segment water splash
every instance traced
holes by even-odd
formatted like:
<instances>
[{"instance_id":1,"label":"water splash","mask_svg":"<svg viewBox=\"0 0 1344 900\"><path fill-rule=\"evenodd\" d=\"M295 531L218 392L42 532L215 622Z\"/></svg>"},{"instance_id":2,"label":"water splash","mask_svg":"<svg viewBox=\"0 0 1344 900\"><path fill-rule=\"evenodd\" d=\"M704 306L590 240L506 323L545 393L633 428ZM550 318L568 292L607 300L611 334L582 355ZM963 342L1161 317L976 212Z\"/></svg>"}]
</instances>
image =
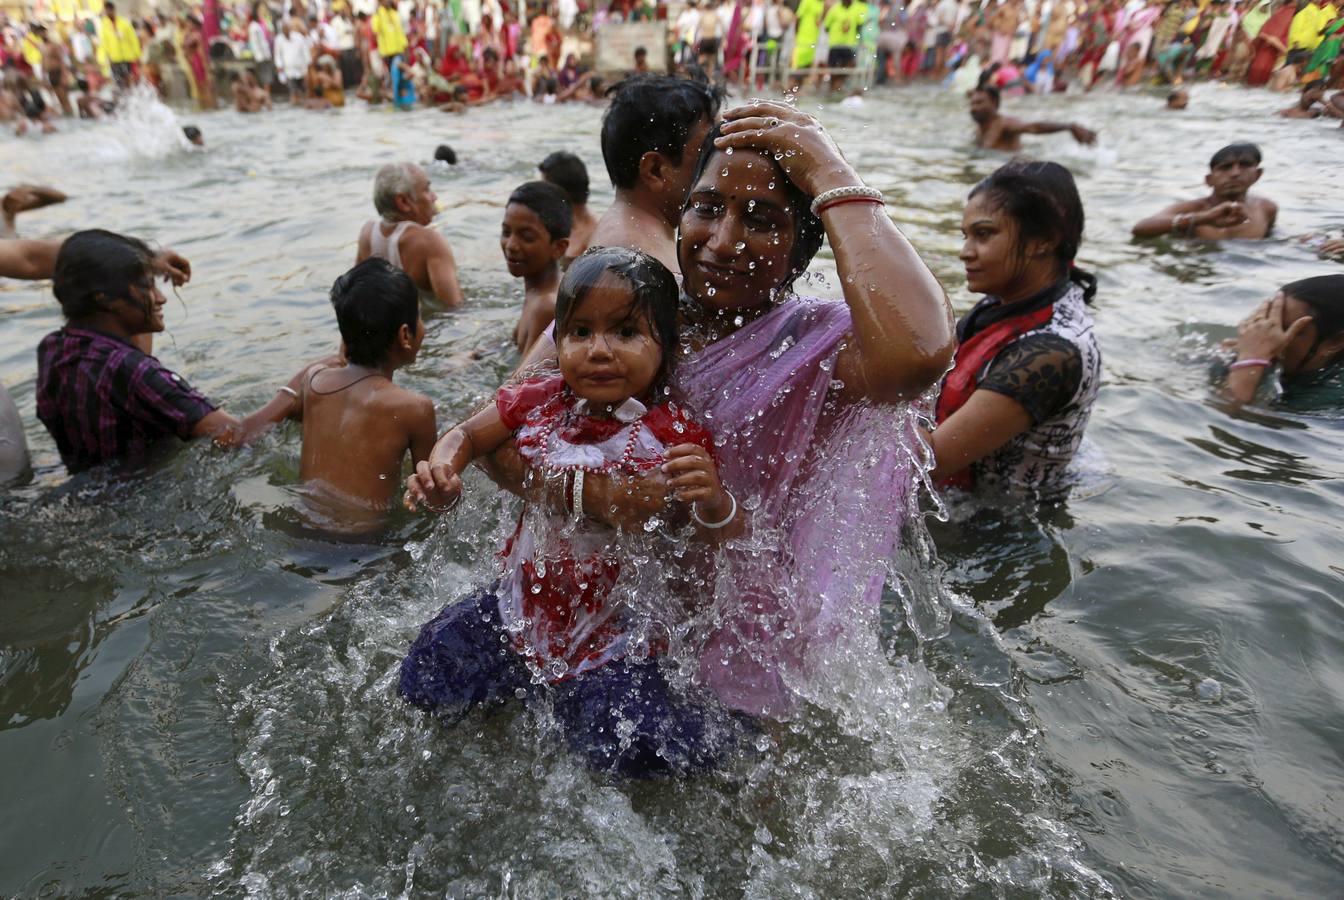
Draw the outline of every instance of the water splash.
<instances>
[{"instance_id":1,"label":"water splash","mask_svg":"<svg viewBox=\"0 0 1344 900\"><path fill-rule=\"evenodd\" d=\"M182 126L173 110L161 102L151 86L140 84L124 93L114 114L97 128L99 140L90 143L92 158L104 162L128 160L159 160L194 149L182 133Z\"/></svg>"}]
</instances>

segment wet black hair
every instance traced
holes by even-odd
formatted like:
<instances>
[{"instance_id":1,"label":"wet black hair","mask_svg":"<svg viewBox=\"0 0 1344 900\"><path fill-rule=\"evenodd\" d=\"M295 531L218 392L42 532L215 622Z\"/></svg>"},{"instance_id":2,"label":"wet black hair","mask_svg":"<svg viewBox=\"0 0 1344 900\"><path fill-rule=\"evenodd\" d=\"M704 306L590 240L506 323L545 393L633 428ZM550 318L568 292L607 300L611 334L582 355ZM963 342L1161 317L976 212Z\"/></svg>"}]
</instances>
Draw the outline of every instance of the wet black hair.
<instances>
[{"instance_id":1,"label":"wet black hair","mask_svg":"<svg viewBox=\"0 0 1344 900\"><path fill-rule=\"evenodd\" d=\"M568 151L556 151L546 156L538 167L545 180L555 185L565 192L572 204L579 205L586 204L590 193L590 182L586 166L578 156Z\"/></svg>"},{"instance_id":2,"label":"wet black hair","mask_svg":"<svg viewBox=\"0 0 1344 900\"><path fill-rule=\"evenodd\" d=\"M1226 162L1239 161L1248 161L1258 166L1262 160L1261 152L1257 145L1247 142L1237 142L1226 146L1217 151L1210 159L1209 166L1212 169Z\"/></svg>"},{"instance_id":3,"label":"wet black hair","mask_svg":"<svg viewBox=\"0 0 1344 900\"><path fill-rule=\"evenodd\" d=\"M670 385L679 339L677 316L679 293L676 280L667 267L650 255L626 247L599 247L590 249L572 261L559 287L556 301L555 338L557 344L568 331L570 322L588 293L609 275L623 280L631 289L632 300L629 315L646 317L654 338L662 349L662 360L651 386L653 397L662 399Z\"/></svg>"},{"instance_id":4,"label":"wet black hair","mask_svg":"<svg viewBox=\"0 0 1344 900\"><path fill-rule=\"evenodd\" d=\"M972 90L972 93L983 93L990 97L996 107L1000 105L1001 101L1001 91L996 87L987 83L982 83Z\"/></svg>"},{"instance_id":5,"label":"wet black hair","mask_svg":"<svg viewBox=\"0 0 1344 900\"><path fill-rule=\"evenodd\" d=\"M1090 302L1095 295L1096 281L1094 277L1074 266L1085 225L1084 211L1074 178L1068 169L1056 162L1014 160L1002 166L975 186L968 196L968 200L982 194L1016 222L1019 249L1031 240L1053 241L1055 259L1062 275L1067 275L1083 287L1085 300ZM1021 262L1024 267L1027 261L1023 254Z\"/></svg>"},{"instance_id":6,"label":"wet black hair","mask_svg":"<svg viewBox=\"0 0 1344 900\"><path fill-rule=\"evenodd\" d=\"M825 230L821 220L811 212L812 196L807 194L795 185L780 168L777 180L785 190L794 226L794 242L790 252L788 273L778 287L779 293L787 293L792 287L798 276L805 272L823 243ZM688 193L682 204L683 214L689 202L691 193L704 174L711 159L718 150L713 143L722 133L722 123L718 123L710 132L701 148ZM770 161L779 170L778 162ZM762 153L763 158L770 159L768 155Z\"/></svg>"},{"instance_id":7,"label":"wet black hair","mask_svg":"<svg viewBox=\"0 0 1344 900\"><path fill-rule=\"evenodd\" d=\"M1280 290L1285 295L1297 299L1311 308L1313 321L1317 331L1316 346L1344 331L1344 274L1332 274L1299 280L1282 286ZM1315 353L1315 345L1311 352Z\"/></svg>"},{"instance_id":8,"label":"wet black hair","mask_svg":"<svg viewBox=\"0 0 1344 900\"><path fill-rule=\"evenodd\" d=\"M358 264L336 279L331 288L330 297L348 360L357 365L374 366L385 362L403 324L415 332L419 318L418 292L416 286L408 274L381 258L371 257Z\"/></svg>"},{"instance_id":9,"label":"wet black hair","mask_svg":"<svg viewBox=\"0 0 1344 900\"><path fill-rule=\"evenodd\" d=\"M434 159L437 161L442 161L452 165L457 164L457 156L452 147L446 144L441 144L435 149Z\"/></svg>"},{"instance_id":10,"label":"wet black hair","mask_svg":"<svg viewBox=\"0 0 1344 900\"><path fill-rule=\"evenodd\" d=\"M116 300L123 300L149 314L152 300L148 297L138 300L132 294L131 288L152 289L154 278L154 250L142 240L100 229L92 229L74 233L63 242L57 254L53 278L53 291L66 319L80 319L96 312L103 311Z\"/></svg>"},{"instance_id":11,"label":"wet black hair","mask_svg":"<svg viewBox=\"0 0 1344 900\"><path fill-rule=\"evenodd\" d=\"M1302 86L1302 94L1316 89L1325 89L1327 85L1326 79L1316 79Z\"/></svg>"},{"instance_id":12,"label":"wet black hair","mask_svg":"<svg viewBox=\"0 0 1344 900\"><path fill-rule=\"evenodd\" d=\"M199 128L193 125L183 126L183 134L188 140L194 143L202 134Z\"/></svg>"},{"instance_id":13,"label":"wet black hair","mask_svg":"<svg viewBox=\"0 0 1344 900\"><path fill-rule=\"evenodd\" d=\"M515 189L508 198L507 205L518 204L527 208L535 214L546 229L552 241L568 238L572 232L573 216L569 200L564 191L555 185L545 181L530 181Z\"/></svg>"},{"instance_id":14,"label":"wet black hair","mask_svg":"<svg viewBox=\"0 0 1344 900\"><path fill-rule=\"evenodd\" d=\"M601 139L603 157L611 183L617 188L633 188L638 181L640 160L648 152L659 152L674 165L681 165L686 142L697 123L703 120L712 123L717 116L724 94L722 88L687 79L664 75L642 74L623 79L608 91L611 101L603 117Z\"/></svg>"},{"instance_id":15,"label":"wet black hair","mask_svg":"<svg viewBox=\"0 0 1344 900\"><path fill-rule=\"evenodd\" d=\"M647 50L644 46L639 46L635 48L633 55L636 59L642 56L647 56Z\"/></svg>"}]
</instances>

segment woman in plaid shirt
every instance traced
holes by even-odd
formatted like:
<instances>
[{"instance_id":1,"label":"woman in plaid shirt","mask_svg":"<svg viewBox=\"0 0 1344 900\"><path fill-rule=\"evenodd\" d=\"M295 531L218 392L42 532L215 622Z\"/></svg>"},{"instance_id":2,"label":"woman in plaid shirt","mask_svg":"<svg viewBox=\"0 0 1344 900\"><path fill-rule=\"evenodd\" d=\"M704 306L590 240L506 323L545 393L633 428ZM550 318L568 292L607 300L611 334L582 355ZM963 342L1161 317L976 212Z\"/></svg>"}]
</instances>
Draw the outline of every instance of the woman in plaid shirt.
<instances>
[{"instance_id":1,"label":"woman in plaid shirt","mask_svg":"<svg viewBox=\"0 0 1344 900\"><path fill-rule=\"evenodd\" d=\"M153 333L164 331L164 297L155 284L155 254L143 241L102 230L78 231L62 244L56 260L53 288L67 325L43 338L38 349L37 413L55 440L66 467L73 472L114 460L142 462L152 446L171 434L183 440L206 436L227 447L244 443L274 423L297 412L297 376L262 408L241 420L225 412L147 352Z\"/></svg>"}]
</instances>

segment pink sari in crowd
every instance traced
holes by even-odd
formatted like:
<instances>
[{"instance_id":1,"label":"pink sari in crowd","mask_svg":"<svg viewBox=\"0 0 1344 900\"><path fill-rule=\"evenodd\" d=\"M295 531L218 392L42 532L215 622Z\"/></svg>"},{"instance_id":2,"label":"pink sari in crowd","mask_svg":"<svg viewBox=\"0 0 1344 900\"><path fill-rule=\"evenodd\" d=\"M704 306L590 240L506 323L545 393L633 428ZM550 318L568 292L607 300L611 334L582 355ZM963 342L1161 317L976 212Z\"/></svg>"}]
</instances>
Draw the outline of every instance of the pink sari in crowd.
<instances>
[{"instance_id":1,"label":"pink sari in crowd","mask_svg":"<svg viewBox=\"0 0 1344 900\"><path fill-rule=\"evenodd\" d=\"M789 298L762 317L679 363L678 385L693 415L714 434L723 482L749 513L750 535L724 553L729 576L716 596L710 635L701 653L700 678L728 706L756 715L787 715L820 666L843 661L837 653L846 643L875 640L878 601L904 524L917 514L915 412L912 405L841 404L836 398L833 369L841 346L853 325L845 302ZM908 583L899 583L908 618L919 617Z\"/></svg>"}]
</instances>

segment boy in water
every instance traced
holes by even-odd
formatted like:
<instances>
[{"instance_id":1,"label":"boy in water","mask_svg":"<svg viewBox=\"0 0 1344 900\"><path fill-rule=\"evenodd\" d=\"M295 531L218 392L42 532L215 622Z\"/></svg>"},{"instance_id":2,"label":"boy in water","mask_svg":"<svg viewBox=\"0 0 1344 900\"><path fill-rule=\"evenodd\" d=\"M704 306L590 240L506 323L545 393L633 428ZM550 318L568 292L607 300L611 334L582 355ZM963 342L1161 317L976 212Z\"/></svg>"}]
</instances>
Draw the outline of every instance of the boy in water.
<instances>
[{"instance_id":1,"label":"boy in water","mask_svg":"<svg viewBox=\"0 0 1344 900\"><path fill-rule=\"evenodd\" d=\"M1133 237L1144 238L1170 234L1207 240L1238 239L1265 239L1272 230L1277 214L1277 205L1266 198L1250 195L1249 190L1263 175L1260 150L1256 145L1242 142L1229 145L1219 150L1210 161L1210 171L1205 180L1212 192L1206 197L1172 204L1159 213L1137 223L1132 230Z\"/></svg>"},{"instance_id":2,"label":"boy in water","mask_svg":"<svg viewBox=\"0 0 1344 900\"><path fill-rule=\"evenodd\" d=\"M543 330L554 320L556 299L561 277L561 260L565 257L573 222L572 211L564 191L548 182L534 181L520 186L509 197L501 229L500 244L510 275L523 278L525 294L523 310L514 332L514 339L520 353L526 354Z\"/></svg>"},{"instance_id":3,"label":"boy in water","mask_svg":"<svg viewBox=\"0 0 1344 900\"><path fill-rule=\"evenodd\" d=\"M379 258L370 258L356 265L333 284L331 298L345 350L345 365L316 364L304 374L300 394L303 435L300 476L306 482L316 481L362 506L385 509L400 485L402 460L409 449L413 464L425 460L437 437L434 406L429 398L393 385L394 371L414 361L425 336L416 287L407 274Z\"/></svg>"}]
</instances>

